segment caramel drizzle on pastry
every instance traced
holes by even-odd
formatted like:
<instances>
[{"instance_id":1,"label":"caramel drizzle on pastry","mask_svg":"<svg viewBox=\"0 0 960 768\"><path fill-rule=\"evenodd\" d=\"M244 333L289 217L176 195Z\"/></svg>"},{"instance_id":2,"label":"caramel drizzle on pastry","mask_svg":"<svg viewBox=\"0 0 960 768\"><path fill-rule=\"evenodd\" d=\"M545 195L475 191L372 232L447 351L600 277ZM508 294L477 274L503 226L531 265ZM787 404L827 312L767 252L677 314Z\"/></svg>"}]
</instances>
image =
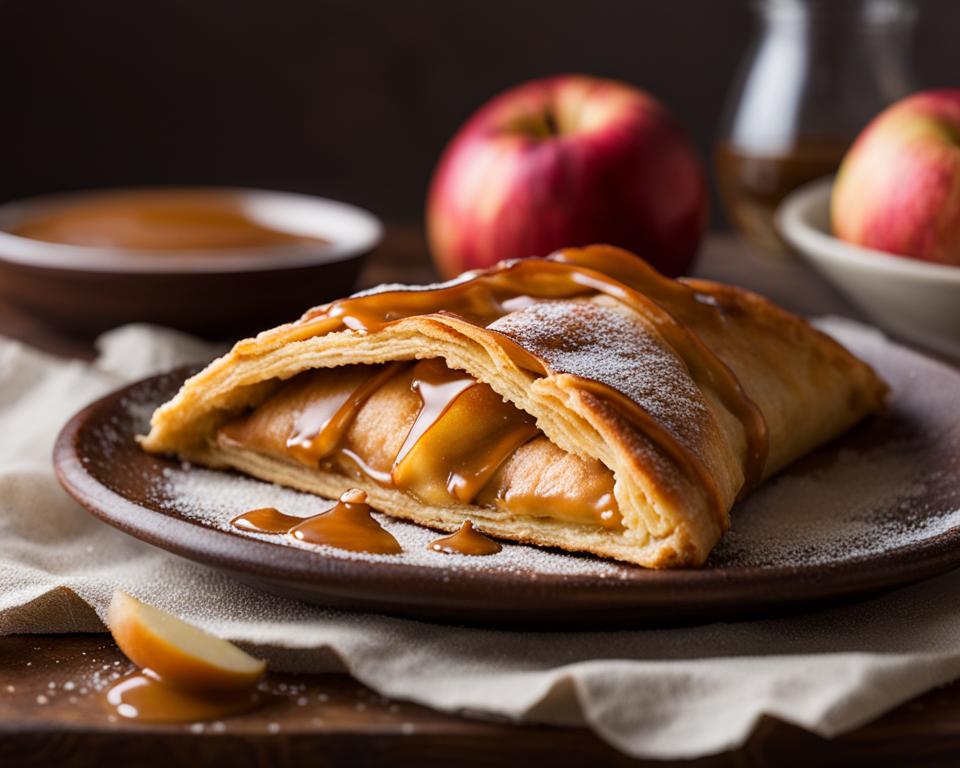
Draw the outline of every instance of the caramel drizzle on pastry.
<instances>
[{"instance_id":1,"label":"caramel drizzle on pastry","mask_svg":"<svg viewBox=\"0 0 960 768\"><path fill-rule=\"evenodd\" d=\"M414 491L421 500L441 506L446 505L451 497L463 503L470 503L487 483L503 461L521 445L540 433L532 417L506 402L489 387L481 384L465 373L449 369L441 360L429 360L416 364L412 388L421 397L421 408L397 456L392 473L393 484L397 487Z\"/></svg>"},{"instance_id":2,"label":"caramel drizzle on pastry","mask_svg":"<svg viewBox=\"0 0 960 768\"><path fill-rule=\"evenodd\" d=\"M302 463L313 466L337 453L345 457L363 473L383 485L413 491L422 501L442 506L454 500L469 504L487 483L505 459L521 445L539 434L533 418L504 400L492 390L464 372L450 369L440 360L426 360L415 363L393 363L382 367L353 389L341 390L337 396L312 403L297 414L292 434L287 441L287 453ZM342 446L344 435L371 394L389 379L404 375L409 381L409 386L420 398L420 408L389 470L385 471L369 466L362 457ZM225 433L230 436L232 431L228 425Z\"/></svg>"},{"instance_id":3,"label":"caramel drizzle on pastry","mask_svg":"<svg viewBox=\"0 0 960 768\"><path fill-rule=\"evenodd\" d=\"M549 464L553 473L568 454L560 450L544 452L550 443L537 428L534 418L507 402L491 388L461 371L449 369L441 359L307 371L291 379L254 411L222 426L216 438L223 444L292 459L305 465L360 478L364 476L383 486L407 491L424 502L446 507L457 502L516 512L525 516L557 518L580 524L619 528L623 523L613 491L614 481L611 471L580 468L575 460L570 471L586 471L585 481L576 483L576 490L555 478L542 480L537 470ZM376 423L368 424L363 441L350 437L372 394L372 384L410 392L417 407L409 400L390 427L394 433L377 435ZM253 510L235 521L237 527L283 533L289 521L276 510Z\"/></svg>"},{"instance_id":4,"label":"caramel drizzle on pastry","mask_svg":"<svg viewBox=\"0 0 960 768\"><path fill-rule=\"evenodd\" d=\"M376 390L405 367L404 363L392 363L383 367L373 376L365 380L355 389L347 392L344 398L333 397L312 404L298 414L293 430L286 443L288 452L303 463L311 465L331 453L338 447L360 408Z\"/></svg>"},{"instance_id":5,"label":"caramel drizzle on pastry","mask_svg":"<svg viewBox=\"0 0 960 768\"><path fill-rule=\"evenodd\" d=\"M762 479L768 448L767 426L761 411L746 393L733 371L689 329L686 323L695 318L705 322L723 324L724 314L711 297L682 282L666 278L638 259L613 247L563 250L547 258L504 262L485 272L469 272L446 284L417 290L384 290L339 300L307 312L300 321L299 339L345 329L373 332L399 320L416 315L448 314L484 328L530 301L556 300L602 294L621 302L649 321L685 364L695 382L709 385L744 426L747 448L741 497ZM701 458L665 429L647 411L612 388L599 382L590 382L591 391L609 401L687 471L719 502L715 483ZM547 372L543 363L501 334L493 334L516 364L541 376Z\"/></svg>"}]
</instances>

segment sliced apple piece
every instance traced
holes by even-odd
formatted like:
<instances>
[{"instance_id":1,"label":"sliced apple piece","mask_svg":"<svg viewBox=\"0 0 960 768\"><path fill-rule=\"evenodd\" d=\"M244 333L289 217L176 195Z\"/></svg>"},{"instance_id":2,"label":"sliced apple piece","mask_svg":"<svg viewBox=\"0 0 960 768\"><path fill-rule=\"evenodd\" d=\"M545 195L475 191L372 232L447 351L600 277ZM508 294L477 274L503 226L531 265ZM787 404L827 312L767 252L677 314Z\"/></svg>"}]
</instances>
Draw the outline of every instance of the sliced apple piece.
<instances>
[{"instance_id":1,"label":"sliced apple piece","mask_svg":"<svg viewBox=\"0 0 960 768\"><path fill-rule=\"evenodd\" d=\"M210 693L251 688L265 671L266 664L241 650L236 646L118 590L114 593L108 612L108 625L115 641L126 656L137 665L153 671L165 682L174 687L185 690Z\"/></svg>"}]
</instances>

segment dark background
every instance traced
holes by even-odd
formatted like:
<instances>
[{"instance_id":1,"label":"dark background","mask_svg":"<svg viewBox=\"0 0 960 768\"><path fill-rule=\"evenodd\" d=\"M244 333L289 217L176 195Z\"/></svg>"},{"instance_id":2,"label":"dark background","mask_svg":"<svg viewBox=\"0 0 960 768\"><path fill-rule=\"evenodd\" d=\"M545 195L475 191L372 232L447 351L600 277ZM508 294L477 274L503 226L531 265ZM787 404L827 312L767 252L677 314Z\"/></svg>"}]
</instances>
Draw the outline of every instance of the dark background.
<instances>
[{"instance_id":1,"label":"dark background","mask_svg":"<svg viewBox=\"0 0 960 768\"><path fill-rule=\"evenodd\" d=\"M362 204L389 221L419 221L430 171L449 136L480 103L505 88L529 78L572 70L624 79L649 89L669 105L707 155L721 117L726 91L749 42L753 19L745 0L345 0L0 0L0 154L0 200L57 190L114 185L168 183L224 183L313 192ZM959 0L919 0L918 79L922 85L960 84Z\"/></svg>"}]
</instances>

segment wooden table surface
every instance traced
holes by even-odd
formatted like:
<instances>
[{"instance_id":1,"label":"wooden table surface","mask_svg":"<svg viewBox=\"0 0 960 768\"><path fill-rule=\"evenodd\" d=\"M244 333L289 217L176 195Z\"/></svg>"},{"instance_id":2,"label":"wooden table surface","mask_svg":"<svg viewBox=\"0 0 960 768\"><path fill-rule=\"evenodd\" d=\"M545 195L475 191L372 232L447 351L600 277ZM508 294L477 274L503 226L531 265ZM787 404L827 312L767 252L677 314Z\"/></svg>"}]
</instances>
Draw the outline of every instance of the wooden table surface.
<instances>
[{"instance_id":1,"label":"wooden table surface","mask_svg":"<svg viewBox=\"0 0 960 768\"><path fill-rule=\"evenodd\" d=\"M546 759L553 765L664 765L626 759L586 730L485 721L442 714L415 705L382 698L344 675L267 675L264 706L253 713L202 726L151 726L116 720L104 706L97 688L105 678L132 668L106 634L13 636L0 638L0 767L54 765L63 766L217 764L240 768L244 766L523 765ZM857 730L829 741L769 718L762 719L746 746L736 751L676 765L720 766L848 765L868 762L874 765L960 765L960 684L927 693ZM707 241L696 270L699 275L748 286L801 313L858 316L832 289L798 262L753 252L730 236L714 236ZM385 281L425 281L433 278L419 231L394 227L361 278L364 285ZM90 341L64 337L7 308L0 308L0 332L59 354L88 357L94 353Z\"/></svg>"}]
</instances>

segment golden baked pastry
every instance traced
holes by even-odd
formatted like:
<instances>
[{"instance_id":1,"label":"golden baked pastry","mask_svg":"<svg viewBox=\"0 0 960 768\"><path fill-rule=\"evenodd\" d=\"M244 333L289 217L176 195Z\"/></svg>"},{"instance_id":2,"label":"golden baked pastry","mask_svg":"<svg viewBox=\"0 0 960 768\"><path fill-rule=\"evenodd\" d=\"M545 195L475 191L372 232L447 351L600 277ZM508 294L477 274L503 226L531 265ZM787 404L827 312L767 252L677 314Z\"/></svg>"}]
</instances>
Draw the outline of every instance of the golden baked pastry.
<instances>
[{"instance_id":1,"label":"golden baked pastry","mask_svg":"<svg viewBox=\"0 0 960 768\"><path fill-rule=\"evenodd\" d=\"M592 553L655 568L701 565L729 523L732 504L764 479L881 407L887 388L868 366L798 317L747 291L702 280L665 278L631 253L605 246L563 250L547 258L508 262L431 287L385 286L307 311L301 319L237 343L232 351L187 381L178 394L155 412L143 448L214 467L232 467L256 477L333 498L352 486L366 491L371 505L385 513L443 530L455 530L467 518L481 531L501 538Z\"/></svg>"}]
</instances>

